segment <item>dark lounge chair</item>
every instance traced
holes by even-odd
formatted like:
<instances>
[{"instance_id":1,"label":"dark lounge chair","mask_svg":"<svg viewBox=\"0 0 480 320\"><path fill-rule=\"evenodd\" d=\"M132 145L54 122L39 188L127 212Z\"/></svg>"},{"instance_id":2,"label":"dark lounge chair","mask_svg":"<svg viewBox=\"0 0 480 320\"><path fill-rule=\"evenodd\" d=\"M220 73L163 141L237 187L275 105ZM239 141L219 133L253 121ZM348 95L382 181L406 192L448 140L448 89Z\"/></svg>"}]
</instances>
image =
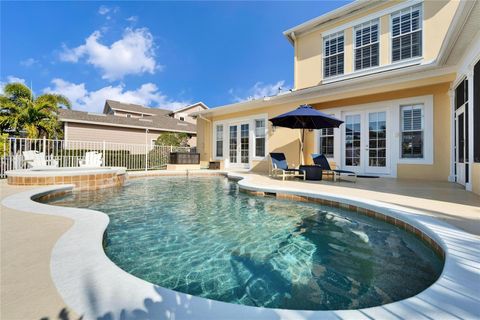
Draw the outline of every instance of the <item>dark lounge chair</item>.
<instances>
[{"instance_id":1,"label":"dark lounge chair","mask_svg":"<svg viewBox=\"0 0 480 320\"><path fill-rule=\"evenodd\" d=\"M334 181L338 180L337 179L337 175L340 178L342 174L355 177L355 183L357 178L357 174L356 173L352 171L342 170L335 170L331 169L330 165L327 158L326 158L324 154L312 154L312 159L315 165L319 165L322 169L322 171L328 174L333 174Z\"/></svg>"},{"instance_id":2,"label":"dark lounge chair","mask_svg":"<svg viewBox=\"0 0 480 320\"><path fill-rule=\"evenodd\" d=\"M304 171L297 169L289 168L284 153L270 153L271 162L272 166L272 177L278 177L280 173L283 181L288 177L302 177L305 181L306 176Z\"/></svg>"}]
</instances>

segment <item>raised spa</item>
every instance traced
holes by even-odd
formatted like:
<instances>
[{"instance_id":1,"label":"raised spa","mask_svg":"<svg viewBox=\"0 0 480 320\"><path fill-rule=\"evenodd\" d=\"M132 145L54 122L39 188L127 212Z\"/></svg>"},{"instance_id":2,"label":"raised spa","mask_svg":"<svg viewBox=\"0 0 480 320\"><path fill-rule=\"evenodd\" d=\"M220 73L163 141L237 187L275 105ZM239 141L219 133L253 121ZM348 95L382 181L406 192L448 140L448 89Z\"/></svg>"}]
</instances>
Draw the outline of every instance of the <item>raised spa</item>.
<instances>
[{"instance_id":1,"label":"raised spa","mask_svg":"<svg viewBox=\"0 0 480 320\"><path fill-rule=\"evenodd\" d=\"M123 185L126 180L126 168L118 167L44 167L40 168L36 168L13 170L6 172L8 184L13 185L36 185L73 184L75 190L95 190Z\"/></svg>"},{"instance_id":2,"label":"raised spa","mask_svg":"<svg viewBox=\"0 0 480 320\"><path fill-rule=\"evenodd\" d=\"M444 262L426 244L412 234L390 224L344 209L265 197L255 197L239 192L237 184L221 177L163 177L133 181L123 188L70 194L61 198L47 200L52 204L95 209L109 214L110 222L107 230L105 250L110 259L127 272L157 285L193 295L239 304L272 308L312 310L355 309L381 305L413 296L431 285L440 275Z\"/></svg>"}]
</instances>

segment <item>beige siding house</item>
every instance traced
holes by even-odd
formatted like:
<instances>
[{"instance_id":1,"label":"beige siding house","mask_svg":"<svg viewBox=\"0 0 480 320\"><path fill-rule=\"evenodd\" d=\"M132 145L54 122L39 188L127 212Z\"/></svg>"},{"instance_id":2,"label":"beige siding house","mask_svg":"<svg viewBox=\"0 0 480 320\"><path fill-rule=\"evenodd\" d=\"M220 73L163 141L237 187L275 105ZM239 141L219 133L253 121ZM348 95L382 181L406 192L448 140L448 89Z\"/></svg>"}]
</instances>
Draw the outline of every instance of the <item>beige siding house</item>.
<instances>
[{"instance_id":1,"label":"beige siding house","mask_svg":"<svg viewBox=\"0 0 480 320\"><path fill-rule=\"evenodd\" d=\"M154 144L158 136L164 132L179 132L186 133L190 136L189 145L193 147L196 146L196 125L195 121L185 121L177 118L176 111L154 108L149 108L134 104L123 103L111 100L107 100L104 108L103 113L93 113L71 110L60 110L59 118L63 124L64 128L64 139L68 141L87 141L100 142L104 141L108 142L132 144ZM197 111L208 109L203 103L198 103L181 109L181 114L190 117L191 110Z\"/></svg>"},{"instance_id":2,"label":"beige siding house","mask_svg":"<svg viewBox=\"0 0 480 320\"><path fill-rule=\"evenodd\" d=\"M269 119L306 103L345 122L339 128L306 132L304 155L307 163L311 162L311 153L323 153L338 167L366 175L456 182L467 189L480 194L480 1L431 1L411 0L406 1L356 1L324 15L301 24L284 32L286 39L292 44L294 64L294 87L292 92L208 109L198 113L198 147L203 162L219 161L224 168L240 168L267 173L270 167L269 152L285 152L290 165L299 166L299 131L271 126Z\"/></svg>"},{"instance_id":3,"label":"beige siding house","mask_svg":"<svg viewBox=\"0 0 480 320\"><path fill-rule=\"evenodd\" d=\"M199 112L208 109L208 108L203 102L199 102L194 104L178 109L173 113L173 117L182 121L185 121L191 123L196 124L196 118L191 115L194 113Z\"/></svg>"}]
</instances>

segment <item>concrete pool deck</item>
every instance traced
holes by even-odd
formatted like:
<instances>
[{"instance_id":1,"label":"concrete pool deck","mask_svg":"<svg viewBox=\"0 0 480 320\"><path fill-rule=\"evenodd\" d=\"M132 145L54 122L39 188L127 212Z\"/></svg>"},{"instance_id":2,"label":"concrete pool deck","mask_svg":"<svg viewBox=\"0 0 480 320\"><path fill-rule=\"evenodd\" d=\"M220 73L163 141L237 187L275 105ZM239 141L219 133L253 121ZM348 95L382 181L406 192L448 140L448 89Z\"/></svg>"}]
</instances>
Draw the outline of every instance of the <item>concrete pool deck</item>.
<instances>
[{"instance_id":1,"label":"concrete pool deck","mask_svg":"<svg viewBox=\"0 0 480 320\"><path fill-rule=\"evenodd\" d=\"M57 241L75 222L71 219L54 216L40 215L12 209L2 206L0 212L0 244L1 248L0 269L0 319L40 319L46 317L50 319L57 319L62 310L66 310L69 314L71 320L76 319L76 315L68 308L55 287L50 274L50 258L53 247ZM7 185L7 180L0 180L0 201L11 195L36 188L34 187Z\"/></svg>"},{"instance_id":2,"label":"concrete pool deck","mask_svg":"<svg viewBox=\"0 0 480 320\"><path fill-rule=\"evenodd\" d=\"M57 272L55 280L52 275L59 266L51 263L51 259L62 259L64 269L75 268L75 263L80 258L75 255L64 255L60 258L53 250L67 238L61 235L72 229L73 220L68 218L67 209L58 207L54 210L45 205L35 209L41 215L29 213L29 203L20 203L23 210L15 210L2 205L1 220L2 235L1 290L1 319L34 319L44 317L56 318L59 312L68 305L62 297L72 302L73 293L59 292L58 285L59 277ZM299 190L306 192L345 195L402 206L424 212L419 218L432 222L432 217L446 221L478 236L474 236L459 232L460 241L473 241L475 245L466 252L461 253L466 273L473 273L479 282L480 257L479 236L480 197L462 190L454 184L438 182L430 183L410 181L396 181L392 179L370 179L355 184L348 182L333 183L327 182L316 183L292 181L273 181L267 177L242 173L245 178L246 187L286 190ZM273 309L264 309L242 313L247 309L259 309L216 302L204 305L196 302L199 298L181 294L176 294L173 301L168 299L172 291L156 287L121 271L116 270L118 276L126 278L129 285L138 286L149 292L139 292L146 295L141 301L135 303L132 291L129 302L124 304L121 309L130 311L136 309L148 315L161 313L165 318L175 313L176 319L193 317L188 312L204 312L205 318L212 318L211 308L216 305L227 305L236 310L235 318L243 318L254 315L261 318L313 318L316 313L284 310L278 312L268 311ZM463 301L456 308L441 311L447 307L419 300L417 301L419 310L425 308L429 309L423 318L433 315L449 318L463 318L476 313L471 304L480 305L478 289L451 282L449 288L452 301L459 299ZM81 304L91 303L90 307L99 309L100 315L105 303L116 297L102 297L97 294L108 292L119 295L116 299L121 305L123 292L111 288L104 290L98 287L101 283L100 274L105 270L99 270L94 267L95 273L91 274L90 285L84 288L83 296L96 297L98 302L84 300ZM412 306L404 305L405 309L401 310L396 308L381 308L383 313L359 313L353 310L335 314L336 318L380 318L401 318L411 314L422 315L411 310ZM7 186L5 181L0 181L0 192L2 200L13 195L38 193L32 188ZM90 240L96 250L101 250L98 235ZM98 230L109 221L100 217L100 224L94 228ZM113 319L119 318L118 307L112 308ZM113 263L106 262L108 270L118 269ZM150 175L164 175L173 173L163 172L149 172ZM68 274L63 276L63 285L75 285L67 282ZM81 247L69 247L70 254ZM93 311L86 314L87 318L92 318ZM133 176L145 174L143 172L131 174ZM86 222L82 218L77 227ZM445 228L444 222L436 225ZM86 214L88 210L82 210L82 216ZM53 216L49 214L64 215L64 217ZM465 295L463 299L457 295L461 293ZM173 307L165 307L169 302ZM318 313L324 316L328 318L326 313ZM26 229L28 225L36 227ZM44 190L55 188L43 187Z\"/></svg>"}]
</instances>

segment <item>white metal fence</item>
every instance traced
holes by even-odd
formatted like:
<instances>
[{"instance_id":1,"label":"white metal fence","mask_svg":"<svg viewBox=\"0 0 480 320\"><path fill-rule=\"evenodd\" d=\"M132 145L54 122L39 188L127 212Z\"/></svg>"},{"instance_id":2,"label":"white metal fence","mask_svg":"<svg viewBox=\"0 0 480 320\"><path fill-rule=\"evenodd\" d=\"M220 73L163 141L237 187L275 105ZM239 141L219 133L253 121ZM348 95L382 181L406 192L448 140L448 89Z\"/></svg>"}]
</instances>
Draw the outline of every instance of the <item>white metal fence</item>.
<instances>
[{"instance_id":1,"label":"white metal fence","mask_svg":"<svg viewBox=\"0 0 480 320\"><path fill-rule=\"evenodd\" d=\"M6 178L5 172L9 170L28 168L23 157L23 151L34 150L45 153L47 160L54 159L58 161L59 167L77 167L80 160L84 159L85 153L91 151L101 152L103 155L103 166L109 167L114 166L125 167L129 170L149 170L164 169L168 163L171 152L193 152L196 148L138 144L127 144L107 142L101 142L41 139L15 138L8 138L2 141L3 146L0 149L1 154L0 161L0 178Z\"/></svg>"}]
</instances>

